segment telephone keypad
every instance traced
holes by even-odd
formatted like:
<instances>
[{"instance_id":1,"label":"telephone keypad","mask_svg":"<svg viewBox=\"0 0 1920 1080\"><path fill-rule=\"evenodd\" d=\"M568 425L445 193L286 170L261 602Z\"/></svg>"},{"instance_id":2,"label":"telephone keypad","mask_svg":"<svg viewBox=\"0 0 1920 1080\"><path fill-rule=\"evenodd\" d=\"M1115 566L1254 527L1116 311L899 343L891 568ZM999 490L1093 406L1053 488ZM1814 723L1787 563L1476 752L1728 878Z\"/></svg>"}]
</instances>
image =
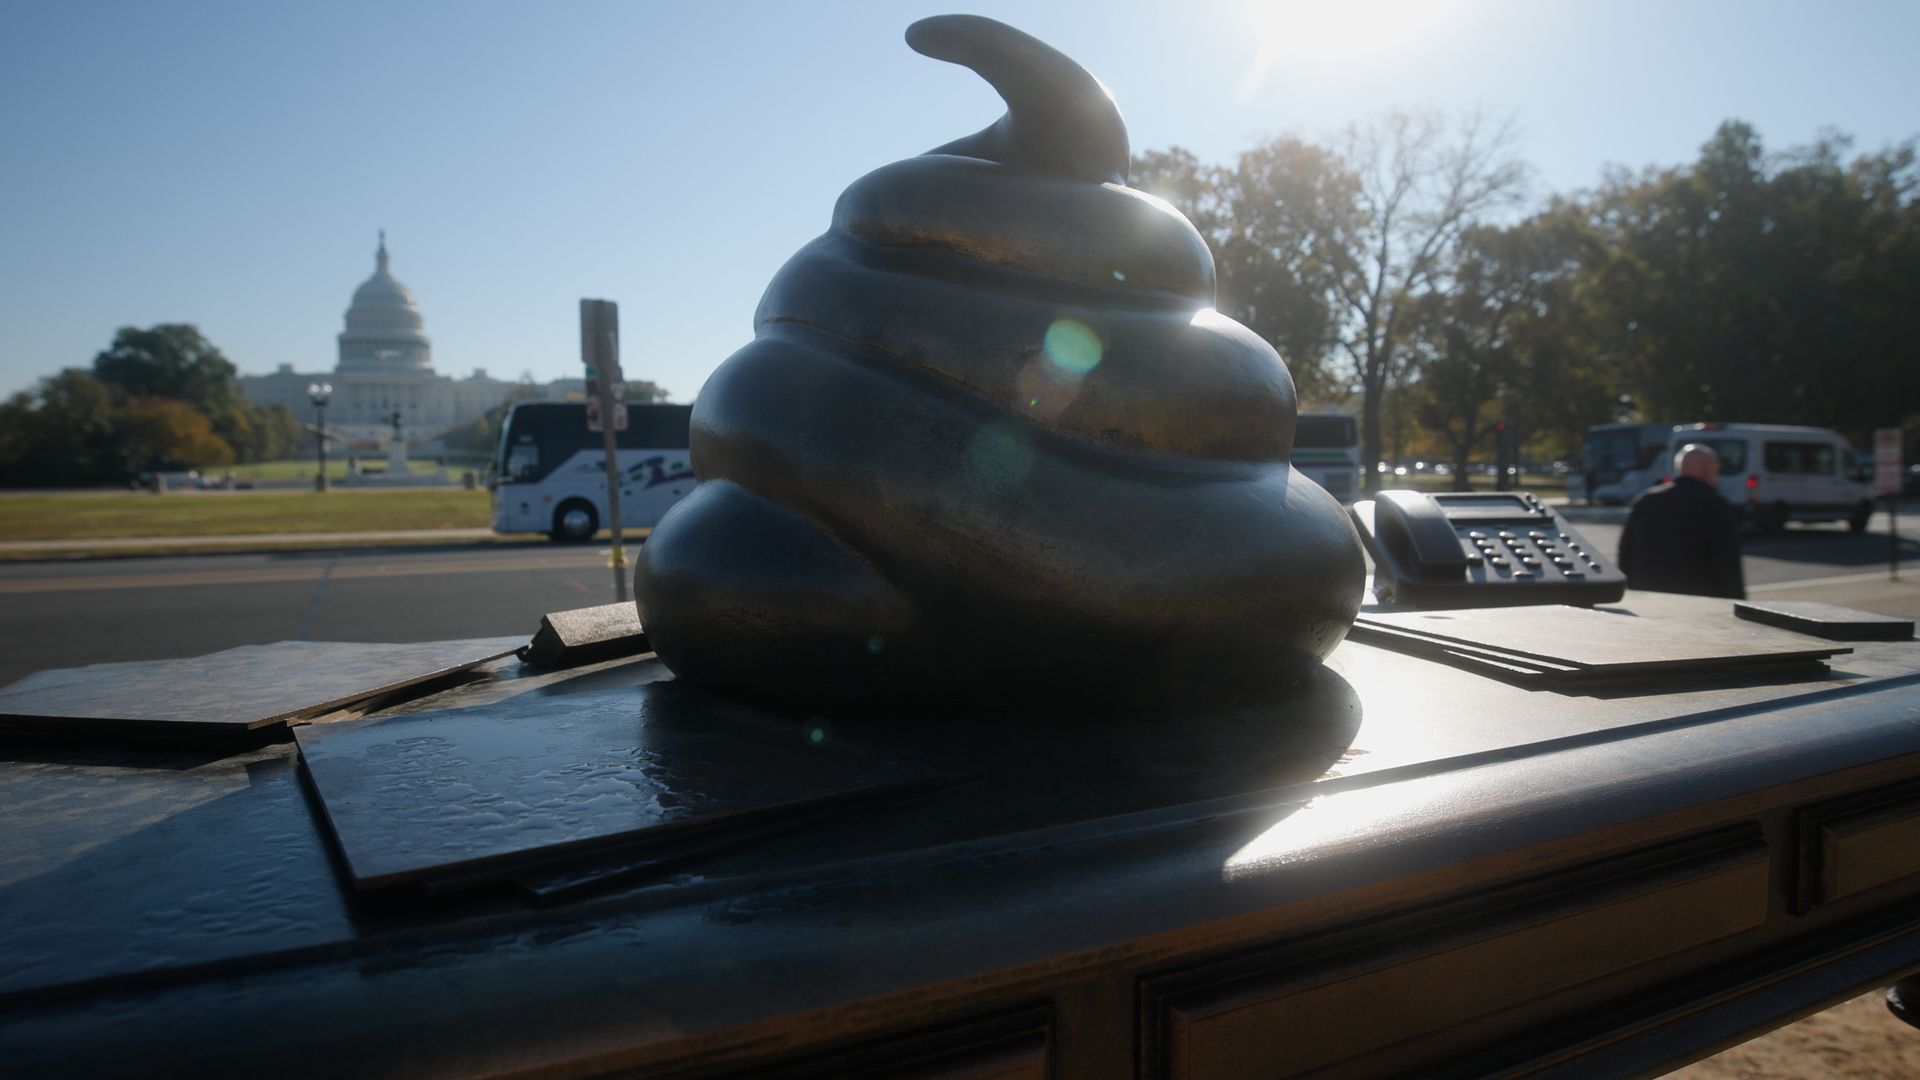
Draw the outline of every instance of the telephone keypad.
<instances>
[{"instance_id":1,"label":"telephone keypad","mask_svg":"<svg viewBox=\"0 0 1920 1080\"><path fill-rule=\"evenodd\" d=\"M1541 529L1500 529L1492 531L1477 529L1458 529L1469 567L1484 567L1477 574L1530 582L1562 578L1569 581L1586 581L1589 575L1603 572L1598 560L1568 533Z\"/></svg>"}]
</instances>

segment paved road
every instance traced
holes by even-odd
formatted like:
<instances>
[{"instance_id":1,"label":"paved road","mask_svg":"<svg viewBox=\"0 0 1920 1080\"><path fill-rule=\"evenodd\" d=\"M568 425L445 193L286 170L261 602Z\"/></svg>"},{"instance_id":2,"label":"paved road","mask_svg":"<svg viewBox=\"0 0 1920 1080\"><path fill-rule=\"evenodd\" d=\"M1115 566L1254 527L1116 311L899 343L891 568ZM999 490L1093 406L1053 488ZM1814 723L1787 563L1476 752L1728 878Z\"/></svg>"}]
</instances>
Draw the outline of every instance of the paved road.
<instances>
[{"instance_id":1,"label":"paved road","mask_svg":"<svg viewBox=\"0 0 1920 1080\"><path fill-rule=\"evenodd\" d=\"M1883 513L1873 516L1865 533L1851 535L1844 525L1794 525L1772 535L1745 534L1742 538L1744 570L1749 587L1810 579L1884 571L1889 554L1888 517ZM1615 553L1627 513L1624 508L1575 508L1561 510L1603 555ZM1903 514L1899 525L1902 536L1902 567L1912 564L1910 576L1920 576L1920 518Z\"/></svg>"},{"instance_id":2,"label":"paved road","mask_svg":"<svg viewBox=\"0 0 1920 1080\"><path fill-rule=\"evenodd\" d=\"M191 656L239 645L292 639L401 642L533 632L542 613L616 600L616 581L605 546L474 545L437 548L215 555L0 564L0 685L40 669L99 662ZM1794 527L1777 536L1748 538L1746 568L1750 586L1818 579L1859 582L1884 571L1887 541L1883 516L1862 536L1849 535L1842 527ZM1624 511L1575 508L1569 515L1602 553L1615 551ZM1903 557L1913 564L1909 579L1920 579L1920 543L1908 542Z\"/></svg>"},{"instance_id":3,"label":"paved road","mask_svg":"<svg viewBox=\"0 0 1920 1080\"><path fill-rule=\"evenodd\" d=\"M46 667L198 655L238 645L293 639L402 642L534 632L544 612L614 601L617 581L604 546L474 545L467 547L223 555L0 564L0 685Z\"/></svg>"}]
</instances>

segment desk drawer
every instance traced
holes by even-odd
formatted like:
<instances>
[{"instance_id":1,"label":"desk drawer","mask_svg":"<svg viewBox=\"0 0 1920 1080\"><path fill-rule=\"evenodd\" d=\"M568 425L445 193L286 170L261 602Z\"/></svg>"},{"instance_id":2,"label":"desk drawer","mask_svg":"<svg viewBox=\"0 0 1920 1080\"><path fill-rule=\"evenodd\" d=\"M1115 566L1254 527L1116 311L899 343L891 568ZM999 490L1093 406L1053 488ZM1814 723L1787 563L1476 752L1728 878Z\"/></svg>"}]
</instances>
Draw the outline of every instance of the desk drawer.
<instances>
[{"instance_id":1,"label":"desk drawer","mask_svg":"<svg viewBox=\"0 0 1920 1080\"><path fill-rule=\"evenodd\" d=\"M729 1074L737 1080L827 1080L1045 1080L1051 1075L1052 1009L1038 1005L1024 1009L935 1027L784 1063L772 1068Z\"/></svg>"},{"instance_id":2,"label":"desk drawer","mask_svg":"<svg viewBox=\"0 0 1920 1080\"><path fill-rule=\"evenodd\" d=\"M1856 895L1920 873L1920 784L1906 783L1810 808L1799 816L1801 855L1796 911L1803 914L1817 906Z\"/></svg>"},{"instance_id":3,"label":"desk drawer","mask_svg":"<svg viewBox=\"0 0 1920 1080\"><path fill-rule=\"evenodd\" d=\"M1280 1077L1310 1073L1376 1047L1376 1017L1386 1013L1408 1039L1442 1031L1567 988L1760 926L1768 914L1769 849L1755 827L1732 830L1562 872L1197 968L1149 979L1143 988L1144 1075L1171 1077Z\"/></svg>"}]
</instances>

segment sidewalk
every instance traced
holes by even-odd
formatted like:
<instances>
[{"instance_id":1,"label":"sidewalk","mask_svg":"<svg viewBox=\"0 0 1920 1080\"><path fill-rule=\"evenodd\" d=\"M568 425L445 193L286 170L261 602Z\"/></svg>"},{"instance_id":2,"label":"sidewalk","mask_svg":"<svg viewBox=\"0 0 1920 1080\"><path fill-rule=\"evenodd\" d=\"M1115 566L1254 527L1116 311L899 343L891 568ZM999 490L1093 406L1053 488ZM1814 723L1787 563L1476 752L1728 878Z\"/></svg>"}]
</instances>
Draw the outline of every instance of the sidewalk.
<instances>
[{"instance_id":1,"label":"sidewalk","mask_svg":"<svg viewBox=\"0 0 1920 1080\"><path fill-rule=\"evenodd\" d=\"M505 539L487 527L425 530L391 530L331 533L278 533L136 537L101 539L80 538L22 541L0 541L0 556L47 555L87 552L135 552L159 549L170 551L201 549L212 551L243 549L250 547L284 547L292 545L315 548L377 544L453 544Z\"/></svg>"}]
</instances>

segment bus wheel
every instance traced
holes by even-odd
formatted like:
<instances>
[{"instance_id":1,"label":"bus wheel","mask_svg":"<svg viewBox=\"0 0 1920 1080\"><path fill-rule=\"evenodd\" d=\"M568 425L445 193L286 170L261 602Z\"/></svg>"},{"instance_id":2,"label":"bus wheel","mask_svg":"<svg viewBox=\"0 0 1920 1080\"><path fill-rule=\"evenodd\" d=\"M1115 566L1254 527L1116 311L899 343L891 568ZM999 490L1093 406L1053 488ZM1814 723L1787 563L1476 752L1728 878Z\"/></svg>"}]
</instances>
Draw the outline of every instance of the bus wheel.
<instances>
[{"instance_id":1,"label":"bus wheel","mask_svg":"<svg viewBox=\"0 0 1920 1080\"><path fill-rule=\"evenodd\" d=\"M1790 512L1786 503L1782 502L1771 505L1760 514L1759 526L1761 532L1770 534L1782 532L1788 523Z\"/></svg>"},{"instance_id":2,"label":"bus wheel","mask_svg":"<svg viewBox=\"0 0 1920 1080\"><path fill-rule=\"evenodd\" d=\"M1857 534L1865 531L1872 515L1872 506L1870 502L1862 501L1855 509L1848 519L1848 525L1850 532Z\"/></svg>"},{"instance_id":3,"label":"bus wheel","mask_svg":"<svg viewBox=\"0 0 1920 1080\"><path fill-rule=\"evenodd\" d=\"M590 540L598 530L597 514L592 505L584 501L575 499L564 502L556 508L550 537L557 542L584 542Z\"/></svg>"}]
</instances>

